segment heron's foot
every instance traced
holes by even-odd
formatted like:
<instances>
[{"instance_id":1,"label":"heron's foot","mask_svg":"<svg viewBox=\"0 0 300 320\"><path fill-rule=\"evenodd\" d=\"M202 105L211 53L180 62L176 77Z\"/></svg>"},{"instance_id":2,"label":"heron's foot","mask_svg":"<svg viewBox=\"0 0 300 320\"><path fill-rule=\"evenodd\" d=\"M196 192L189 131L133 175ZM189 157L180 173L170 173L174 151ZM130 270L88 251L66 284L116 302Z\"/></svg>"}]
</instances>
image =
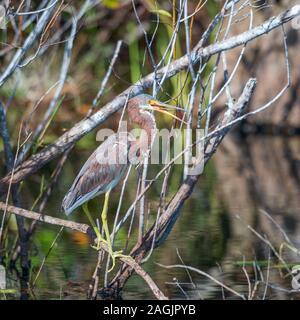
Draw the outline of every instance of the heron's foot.
<instances>
[{"instance_id":1,"label":"heron's foot","mask_svg":"<svg viewBox=\"0 0 300 320\"><path fill-rule=\"evenodd\" d=\"M123 250L119 250L121 251L117 251L109 253L110 257L111 255L112 261L112 265L110 269L107 271L110 272L114 269L115 265L115 262L117 258L128 258L132 259L133 258L129 255L125 255L121 252L123 252Z\"/></svg>"},{"instance_id":2,"label":"heron's foot","mask_svg":"<svg viewBox=\"0 0 300 320\"><path fill-rule=\"evenodd\" d=\"M107 271L110 272L114 269L115 265L116 258L118 258L122 253L122 251L113 251L111 250L113 249L108 247L109 251L108 249L108 253L112 260L112 265L110 269Z\"/></svg>"},{"instance_id":3,"label":"heron's foot","mask_svg":"<svg viewBox=\"0 0 300 320\"><path fill-rule=\"evenodd\" d=\"M99 234L97 236L97 245L95 246L92 245L91 247L96 250L99 251L101 248L101 242L106 243L104 244L108 245L107 241Z\"/></svg>"},{"instance_id":4,"label":"heron's foot","mask_svg":"<svg viewBox=\"0 0 300 320\"><path fill-rule=\"evenodd\" d=\"M91 248L96 249L94 250L99 251L101 248L101 243L103 241L101 241L99 242L98 242L96 246L91 245ZM105 243L104 240L103 242Z\"/></svg>"}]
</instances>

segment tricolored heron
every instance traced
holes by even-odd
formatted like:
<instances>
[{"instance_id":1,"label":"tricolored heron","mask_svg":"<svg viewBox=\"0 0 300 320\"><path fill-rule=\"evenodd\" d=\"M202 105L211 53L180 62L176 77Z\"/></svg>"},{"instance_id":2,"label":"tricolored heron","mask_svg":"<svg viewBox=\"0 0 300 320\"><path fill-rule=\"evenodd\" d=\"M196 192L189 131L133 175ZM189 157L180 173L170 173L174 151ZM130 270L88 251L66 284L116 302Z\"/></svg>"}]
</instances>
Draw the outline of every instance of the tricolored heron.
<instances>
[{"instance_id":1,"label":"tricolored heron","mask_svg":"<svg viewBox=\"0 0 300 320\"><path fill-rule=\"evenodd\" d=\"M139 139L134 139L132 135L128 132L120 132L112 135L103 142L92 154L85 163L73 183L70 189L65 196L62 203L62 207L67 216L82 204L84 211L93 227L98 238L98 244L97 249L99 249L101 241L106 242L113 261L112 269L114 265L116 257L121 256L120 252L113 252L110 237L107 220L107 215L109 196L111 190L117 185L129 166L131 158L135 157L138 161L142 161L146 151L151 149L156 130L156 122L152 112L154 110L168 114L177 119L177 117L165 110L170 106L155 99L151 96L146 94L141 94L128 100L127 108L129 119L143 129ZM106 239L103 239L95 223L91 217L87 205L87 201L105 192L105 198L101 217Z\"/></svg>"}]
</instances>

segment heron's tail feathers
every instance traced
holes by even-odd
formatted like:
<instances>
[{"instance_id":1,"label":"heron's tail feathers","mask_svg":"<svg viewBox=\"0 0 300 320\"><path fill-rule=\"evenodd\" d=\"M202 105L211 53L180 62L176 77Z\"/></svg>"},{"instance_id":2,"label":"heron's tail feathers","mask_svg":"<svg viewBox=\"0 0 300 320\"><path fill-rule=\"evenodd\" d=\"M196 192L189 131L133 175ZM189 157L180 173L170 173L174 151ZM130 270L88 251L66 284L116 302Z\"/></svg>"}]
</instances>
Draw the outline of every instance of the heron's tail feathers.
<instances>
[{"instance_id":1,"label":"heron's tail feathers","mask_svg":"<svg viewBox=\"0 0 300 320\"><path fill-rule=\"evenodd\" d=\"M71 188L67 193L63 199L61 208L67 216L70 215L75 208L76 201L76 197L73 196L75 195L71 192Z\"/></svg>"}]
</instances>

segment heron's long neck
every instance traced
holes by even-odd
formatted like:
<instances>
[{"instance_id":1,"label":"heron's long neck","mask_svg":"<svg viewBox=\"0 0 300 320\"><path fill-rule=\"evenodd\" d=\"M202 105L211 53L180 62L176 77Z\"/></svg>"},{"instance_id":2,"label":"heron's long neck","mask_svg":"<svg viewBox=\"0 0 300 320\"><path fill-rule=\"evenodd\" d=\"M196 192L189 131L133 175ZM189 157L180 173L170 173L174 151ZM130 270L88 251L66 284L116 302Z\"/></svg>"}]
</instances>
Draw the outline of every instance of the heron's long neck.
<instances>
[{"instance_id":1,"label":"heron's long neck","mask_svg":"<svg viewBox=\"0 0 300 320\"><path fill-rule=\"evenodd\" d=\"M151 112L147 111L142 111L142 112L131 114L130 117L132 121L133 122L140 126L141 130L142 128L143 130L139 139L141 144L147 144L143 146L147 148L147 149L151 149L157 131L156 122L154 116Z\"/></svg>"},{"instance_id":2,"label":"heron's long neck","mask_svg":"<svg viewBox=\"0 0 300 320\"><path fill-rule=\"evenodd\" d=\"M140 125L147 135L148 141L148 148L151 149L156 133L157 130L155 118L154 118L153 114L147 111L145 113L145 119L143 120L142 121Z\"/></svg>"}]
</instances>

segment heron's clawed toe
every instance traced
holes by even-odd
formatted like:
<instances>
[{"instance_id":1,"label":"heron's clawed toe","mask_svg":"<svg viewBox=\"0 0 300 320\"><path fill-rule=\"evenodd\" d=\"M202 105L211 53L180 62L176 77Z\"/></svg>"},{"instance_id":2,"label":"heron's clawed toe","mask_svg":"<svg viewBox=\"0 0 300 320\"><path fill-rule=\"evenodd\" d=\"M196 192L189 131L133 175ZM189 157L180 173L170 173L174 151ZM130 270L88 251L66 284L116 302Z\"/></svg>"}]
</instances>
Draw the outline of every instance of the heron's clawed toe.
<instances>
[{"instance_id":1,"label":"heron's clawed toe","mask_svg":"<svg viewBox=\"0 0 300 320\"><path fill-rule=\"evenodd\" d=\"M106 243L104 244L108 245L107 241L100 236L100 237L97 238L97 245L95 246L96 245L91 245L91 249L92 248L98 251L101 249L101 242Z\"/></svg>"},{"instance_id":2,"label":"heron's clawed toe","mask_svg":"<svg viewBox=\"0 0 300 320\"><path fill-rule=\"evenodd\" d=\"M112 259L112 265L110 269L107 271L110 272L114 269L115 265L116 258L128 258L132 259L132 257L128 255L124 255L122 252L124 251L123 250L117 251L109 253Z\"/></svg>"}]
</instances>

